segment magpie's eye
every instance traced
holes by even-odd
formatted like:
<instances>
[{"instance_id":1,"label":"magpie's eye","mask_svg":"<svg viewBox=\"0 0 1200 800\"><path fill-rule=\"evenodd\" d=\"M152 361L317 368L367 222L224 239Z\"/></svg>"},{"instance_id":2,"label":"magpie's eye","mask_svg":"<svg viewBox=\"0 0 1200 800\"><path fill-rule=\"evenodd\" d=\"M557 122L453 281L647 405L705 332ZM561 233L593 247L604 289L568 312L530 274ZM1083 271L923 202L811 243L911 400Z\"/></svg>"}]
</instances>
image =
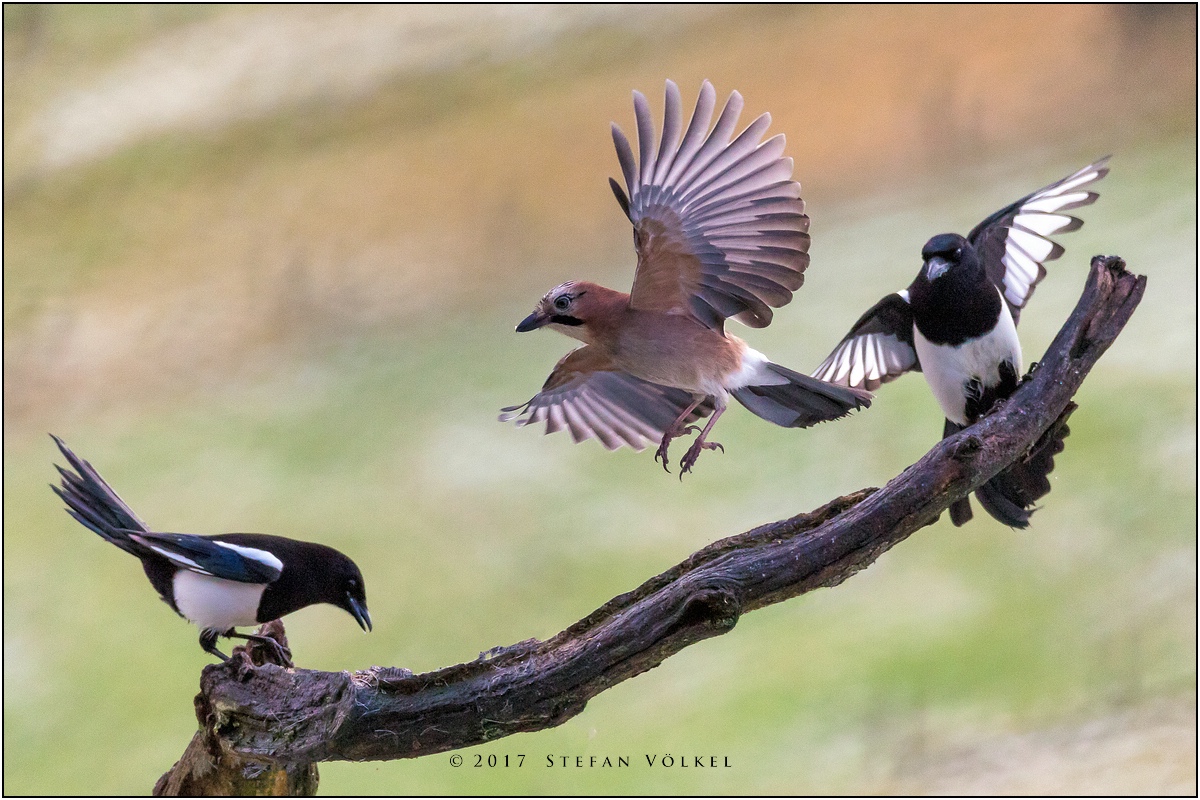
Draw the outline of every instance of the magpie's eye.
<instances>
[{"instance_id":1,"label":"magpie's eye","mask_svg":"<svg viewBox=\"0 0 1200 800\"><path fill-rule=\"evenodd\" d=\"M560 311L565 311L570 307L571 299L568 295L564 295L555 299L553 304L556 310Z\"/></svg>"},{"instance_id":2,"label":"magpie's eye","mask_svg":"<svg viewBox=\"0 0 1200 800\"><path fill-rule=\"evenodd\" d=\"M952 254L953 260L959 260L961 257L963 252L961 246L956 247Z\"/></svg>"}]
</instances>

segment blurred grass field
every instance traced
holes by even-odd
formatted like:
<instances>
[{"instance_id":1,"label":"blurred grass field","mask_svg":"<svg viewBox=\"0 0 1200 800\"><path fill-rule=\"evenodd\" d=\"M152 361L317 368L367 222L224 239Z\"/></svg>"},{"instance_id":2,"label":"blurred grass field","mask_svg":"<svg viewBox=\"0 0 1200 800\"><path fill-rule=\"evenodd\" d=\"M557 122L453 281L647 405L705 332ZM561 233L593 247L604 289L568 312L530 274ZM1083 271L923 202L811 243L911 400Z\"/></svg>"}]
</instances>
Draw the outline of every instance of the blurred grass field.
<instances>
[{"instance_id":1,"label":"blurred grass field","mask_svg":"<svg viewBox=\"0 0 1200 800\"><path fill-rule=\"evenodd\" d=\"M769 109L795 160L813 224L812 266L795 301L748 341L781 363L810 371L866 307L916 275L921 244L938 231L965 231L991 211L1111 151L1113 170L1021 320L1026 361L1038 359L1078 298L1091 255L1115 252L1150 280L1141 308L1083 386L1050 494L1027 532L1010 531L981 516L962 530L940 520L843 585L748 614L731 634L693 646L652 671L605 692L563 726L470 749L458 770L443 756L379 764L321 764L323 794L562 793L871 793L884 792L1187 793L1195 791L1196 569L1196 182L1194 14L1099 7L902 9L815 8L564 10L535 47L517 35L534 17L471 19L469 10L208 8L61 7L41 13L5 6L4 791L10 794L142 794L178 758L196 726L191 704L204 658L193 629L158 603L135 562L71 521L47 487L59 458L46 432L62 435L154 527L185 532L260 531L328 542L362 565L376 630L365 637L344 613L322 606L289 617L288 635L303 667L354 670L378 663L428 671L528 637L546 638L711 541L886 481L925 453L942 429L936 406L919 376L885 386L869 412L808 431L783 431L737 410L722 419L717 438L727 446L681 483L640 454L497 424L496 410L529 397L570 344L564 337L511 333L545 288L577 276L623 288L633 273L629 230L604 181L617 170L606 125L632 126L629 89L641 88L659 109L663 78L674 77L690 103L702 77L746 95L748 116ZM267 102L269 85L230 83L228 116L124 132L108 150L89 150L84 130L71 156L47 156L52 124L89 102L120 122L117 87L153 79L131 68L154 54L178 54L172 69L214 72L227 43L287 19L292 34L346 38L360 29L453 49L453 58L369 69L365 47L337 55L360 86L287 90L288 103ZM546 769L546 755L727 755L728 770ZM473 769L475 753L528 755L522 769ZM461 48L509 36L521 45L475 57Z\"/></svg>"}]
</instances>

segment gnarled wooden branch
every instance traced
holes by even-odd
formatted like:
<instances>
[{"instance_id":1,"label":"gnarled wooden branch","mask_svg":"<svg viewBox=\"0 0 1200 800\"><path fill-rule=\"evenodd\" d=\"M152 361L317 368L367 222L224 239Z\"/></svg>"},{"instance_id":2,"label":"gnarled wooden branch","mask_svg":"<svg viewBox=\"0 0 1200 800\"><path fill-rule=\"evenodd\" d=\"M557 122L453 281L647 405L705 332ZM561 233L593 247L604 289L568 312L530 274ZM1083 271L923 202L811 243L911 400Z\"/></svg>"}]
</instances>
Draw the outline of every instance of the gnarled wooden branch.
<instances>
[{"instance_id":1,"label":"gnarled wooden branch","mask_svg":"<svg viewBox=\"0 0 1200 800\"><path fill-rule=\"evenodd\" d=\"M155 792L214 793L222 792L301 793L316 790L315 762L331 760L385 760L414 757L470 746L516 733L553 727L581 712L591 697L620 682L652 668L690 644L731 630L743 613L819 588L836 585L860 570L1024 454L1073 407L1070 401L1093 365L1119 334L1143 295L1146 278L1127 273L1120 258L1096 256L1079 303L1038 366L1006 403L975 425L942 442L882 489L866 489L833 501L819 509L716 542L675 567L620 596L547 641L531 640L485 652L478 660L417 676L403 669L375 667L351 674L252 665L247 653L204 669L196 705L202 728L180 762L160 780Z\"/></svg>"}]
</instances>

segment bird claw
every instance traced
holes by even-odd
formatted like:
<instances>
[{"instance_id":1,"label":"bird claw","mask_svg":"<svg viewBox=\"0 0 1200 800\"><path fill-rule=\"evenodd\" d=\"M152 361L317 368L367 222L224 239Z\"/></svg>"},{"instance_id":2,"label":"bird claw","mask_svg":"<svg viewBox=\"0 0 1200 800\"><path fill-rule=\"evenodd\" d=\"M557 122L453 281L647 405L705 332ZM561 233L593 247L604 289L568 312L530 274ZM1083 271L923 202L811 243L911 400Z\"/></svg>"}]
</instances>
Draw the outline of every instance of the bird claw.
<instances>
[{"instance_id":1,"label":"bird claw","mask_svg":"<svg viewBox=\"0 0 1200 800\"><path fill-rule=\"evenodd\" d=\"M655 455L655 461L661 461L666 472L670 473L668 466L668 446L673 439L701 431L700 427L695 425L679 425L679 419L673 426L664 433L659 447ZM713 446L707 446L709 450ZM692 460L693 464L695 460L693 456ZM694 444L692 449L696 449ZM691 448L688 453L692 453ZM720 444L714 446L720 447Z\"/></svg>"},{"instance_id":2,"label":"bird claw","mask_svg":"<svg viewBox=\"0 0 1200 800\"><path fill-rule=\"evenodd\" d=\"M266 633L244 634L231 631L227 635L246 640L246 644L233 649L235 654L240 650L244 651L254 665L260 666L267 663L273 663L286 668L294 667L291 650L287 645L270 635L267 627L259 628Z\"/></svg>"},{"instance_id":3,"label":"bird claw","mask_svg":"<svg viewBox=\"0 0 1200 800\"><path fill-rule=\"evenodd\" d=\"M288 647L270 637L260 637L249 641L246 649L253 650L254 643L260 645L259 652L264 664L269 662L288 668L293 667L292 654Z\"/></svg>"},{"instance_id":4,"label":"bird claw","mask_svg":"<svg viewBox=\"0 0 1200 800\"><path fill-rule=\"evenodd\" d=\"M683 474L690 472L703 450L720 450L723 454L724 450L723 445L717 442L708 442L698 438L689 449L683 458L680 463L681 470L680 475L681 481Z\"/></svg>"},{"instance_id":5,"label":"bird claw","mask_svg":"<svg viewBox=\"0 0 1200 800\"><path fill-rule=\"evenodd\" d=\"M664 437L654 457L656 462L661 460L664 469L669 475L668 462L668 447L670 439L664 436Z\"/></svg>"},{"instance_id":6,"label":"bird claw","mask_svg":"<svg viewBox=\"0 0 1200 800\"><path fill-rule=\"evenodd\" d=\"M665 471L669 473L668 464L669 464L668 455L669 444L673 439L700 431L699 427L693 425L689 425L678 428L672 428L665 432L655 456L655 461L661 461Z\"/></svg>"}]
</instances>

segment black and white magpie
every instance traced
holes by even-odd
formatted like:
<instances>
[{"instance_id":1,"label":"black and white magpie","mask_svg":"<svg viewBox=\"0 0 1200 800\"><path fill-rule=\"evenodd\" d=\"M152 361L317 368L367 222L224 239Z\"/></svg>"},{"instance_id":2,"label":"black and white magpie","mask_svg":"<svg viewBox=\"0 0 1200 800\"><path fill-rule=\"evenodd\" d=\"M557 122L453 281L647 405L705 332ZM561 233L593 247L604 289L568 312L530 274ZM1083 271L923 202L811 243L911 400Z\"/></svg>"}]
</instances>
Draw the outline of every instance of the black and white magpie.
<instances>
[{"instance_id":1,"label":"black and white magpie","mask_svg":"<svg viewBox=\"0 0 1200 800\"><path fill-rule=\"evenodd\" d=\"M1099 195L1087 189L1108 173L1108 156L1003 208L982 221L965 237L944 233L930 239L922 249L923 267L908 289L888 295L866 312L813 375L826 381L872 390L908 371L922 371L945 416L944 439L970 425L1014 392L1024 370L1016 327L1021 311L1046 273L1044 263L1059 257L1065 250L1048 237L1078 229L1083 221L1062 212L1092 204ZM1051 490L1047 476L1069 430L1064 424L1021 459L976 490L976 497L991 516L1010 527L1026 528L1033 504ZM972 517L969 499L964 498L950 507L953 524L962 525Z\"/></svg>"},{"instance_id":2,"label":"black and white magpie","mask_svg":"<svg viewBox=\"0 0 1200 800\"><path fill-rule=\"evenodd\" d=\"M167 605L201 629L200 644L205 651L223 659L228 658L215 647L218 636L256 640L272 648L288 663L291 654L272 638L236 632L234 628L262 624L316 603L328 603L348 611L366 632L373 627L366 604L364 579L357 565L347 556L328 546L270 535L233 533L209 536L152 532L121 499L88 462L77 457L58 436L51 436L75 472L57 466L63 486L50 486L67 505L68 514L101 537L140 559L149 581Z\"/></svg>"}]
</instances>

